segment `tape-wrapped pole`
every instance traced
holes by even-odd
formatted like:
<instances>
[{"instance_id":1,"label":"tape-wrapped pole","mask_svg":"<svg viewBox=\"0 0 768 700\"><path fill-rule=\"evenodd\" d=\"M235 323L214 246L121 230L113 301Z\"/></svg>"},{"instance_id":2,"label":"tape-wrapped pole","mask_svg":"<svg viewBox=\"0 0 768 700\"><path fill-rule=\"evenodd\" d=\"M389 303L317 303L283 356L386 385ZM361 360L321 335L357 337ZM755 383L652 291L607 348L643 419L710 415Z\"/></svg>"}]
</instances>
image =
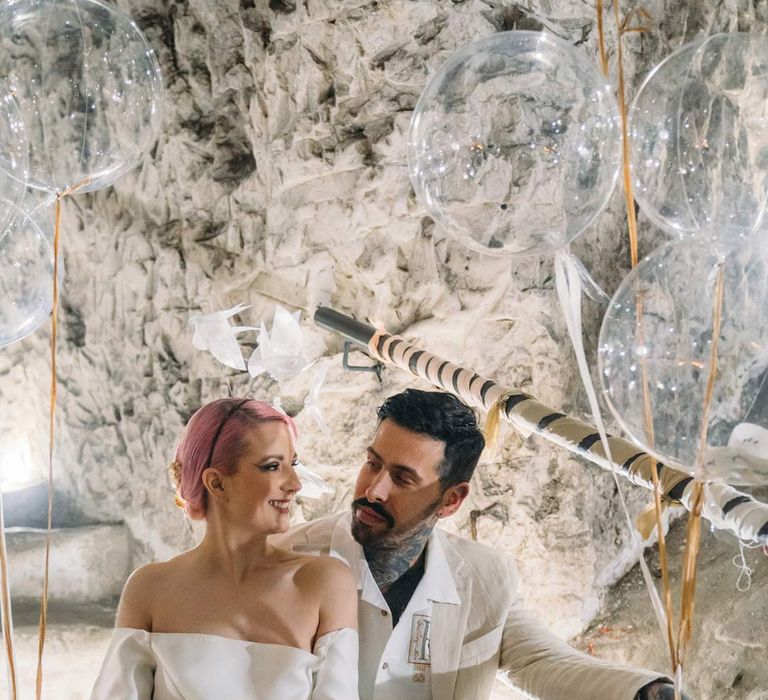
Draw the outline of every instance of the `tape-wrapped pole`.
<instances>
[{"instance_id":1,"label":"tape-wrapped pole","mask_svg":"<svg viewBox=\"0 0 768 700\"><path fill-rule=\"evenodd\" d=\"M364 349L368 354L386 364L396 366L458 396L470 406L489 411L498 403L503 417L523 434L533 433L568 450L605 469L613 469L614 465L606 458L597 429L592 425L568 416L541 403L530 395L499 384L470 370L454 364L414 345L401 337L376 330L371 326L328 308L320 306L315 315L315 323L324 329L335 332ZM768 545L768 506L726 484L708 485L708 494L702 514L718 528L728 530L743 541ZM652 470L656 469L664 497L690 508L694 482L693 477L666 466L628 440L609 435L610 452L619 473L635 484L650 489L654 488Z\"/></svg>"}]
</instances>

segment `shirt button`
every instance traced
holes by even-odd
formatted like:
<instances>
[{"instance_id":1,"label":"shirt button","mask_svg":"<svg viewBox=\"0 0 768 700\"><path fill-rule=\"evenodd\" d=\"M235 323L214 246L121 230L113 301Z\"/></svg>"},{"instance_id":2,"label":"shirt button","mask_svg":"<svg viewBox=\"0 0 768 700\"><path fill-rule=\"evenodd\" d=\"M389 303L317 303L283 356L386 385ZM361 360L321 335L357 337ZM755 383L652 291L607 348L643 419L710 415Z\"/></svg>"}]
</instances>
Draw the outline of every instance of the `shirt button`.
<instances>
[{"instance_id":1,"label":"shirt button","mask_svg":"<svg viewBox=\"0 0 768 700\"><path fill-rule=\"evenodd\" d=\"M388 611L382 609L381 611L381 615L385 617L388 616Z\"/></svg>"},{"instance_id":2,"label":"shirt button","mask_svg":"<svg viewBox=\"0 0 768 700\"><path fill-rule=\"evenodd\" d=\"M388 664L386 661L382 666L382 667L383 670L387 670L389 665Z\"/></svg>"}]
</instances>

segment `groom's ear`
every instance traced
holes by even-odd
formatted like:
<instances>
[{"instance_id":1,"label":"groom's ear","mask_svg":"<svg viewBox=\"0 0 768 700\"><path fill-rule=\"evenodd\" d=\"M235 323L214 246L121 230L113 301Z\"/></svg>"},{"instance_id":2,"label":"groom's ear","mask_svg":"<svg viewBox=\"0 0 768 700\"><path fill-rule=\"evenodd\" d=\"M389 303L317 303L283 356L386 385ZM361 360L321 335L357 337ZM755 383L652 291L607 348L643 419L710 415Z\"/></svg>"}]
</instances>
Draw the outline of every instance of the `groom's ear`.
<instances>
[{"instance_id":1,"label":"groom's ear","mask_svg":"<svg viewBox=\"0 0 768 700\"><path fill-rule=\"evenodd\" d=\"M447 517L454 514L460 507L468 495L470 490L470 486L468 482L462 482L448 488L444 493L442 499L442 504L439 510L441 517Z\"/></svg>"}]
</instances>

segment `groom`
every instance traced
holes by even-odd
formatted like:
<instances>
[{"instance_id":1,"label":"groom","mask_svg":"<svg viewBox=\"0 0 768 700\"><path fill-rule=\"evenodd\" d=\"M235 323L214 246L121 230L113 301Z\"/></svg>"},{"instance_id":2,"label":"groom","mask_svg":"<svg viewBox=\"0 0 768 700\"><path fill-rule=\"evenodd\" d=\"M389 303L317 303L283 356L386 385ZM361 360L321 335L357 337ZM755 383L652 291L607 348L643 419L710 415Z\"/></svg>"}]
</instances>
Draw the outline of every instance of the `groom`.
<instances>
[{"instance_id":1,"label":"groom","mask_svg":"<svg viewBox=\"0 0 768 700\"><path fill-rule=\"evenodd\" d=\"M546 630L520 606L513 561L501 552L434 528L439 519L454 515L470 491L469 483L485 443L472 411L451 394L410 389L387 399L378 411L379 424L356 482L351 513L337 514L301 525L280 537L279 544L299 552L328 553L348 563L358 583L360 651L359 682L360 700L488 700L496 676L541 700L674 700L673 686L657 673L611 664L579 653Z\"/></svg>"}]
</instances>

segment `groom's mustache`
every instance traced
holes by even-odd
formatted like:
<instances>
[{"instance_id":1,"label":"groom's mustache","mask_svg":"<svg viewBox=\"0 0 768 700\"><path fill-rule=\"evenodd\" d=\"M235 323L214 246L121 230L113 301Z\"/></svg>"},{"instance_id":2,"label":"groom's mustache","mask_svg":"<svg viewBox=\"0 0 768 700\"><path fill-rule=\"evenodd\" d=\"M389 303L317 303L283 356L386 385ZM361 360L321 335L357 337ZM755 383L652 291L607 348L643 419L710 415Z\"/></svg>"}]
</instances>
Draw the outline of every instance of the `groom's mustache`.
<instances>
[{"instance_id":1,"label":"groom's mustache","mask_svg":"<svg viewBox=\"0 0 768 700\"><path fill-rule=\"evenodd\" d=\"M364 507L370 509L378 515L385 519L390 528L393 528L395 524L394 518L388 513L380 503L368 501L365 497L354 500L352 504L353 509L360 507Z\"/></svg>"}]
</instances>

